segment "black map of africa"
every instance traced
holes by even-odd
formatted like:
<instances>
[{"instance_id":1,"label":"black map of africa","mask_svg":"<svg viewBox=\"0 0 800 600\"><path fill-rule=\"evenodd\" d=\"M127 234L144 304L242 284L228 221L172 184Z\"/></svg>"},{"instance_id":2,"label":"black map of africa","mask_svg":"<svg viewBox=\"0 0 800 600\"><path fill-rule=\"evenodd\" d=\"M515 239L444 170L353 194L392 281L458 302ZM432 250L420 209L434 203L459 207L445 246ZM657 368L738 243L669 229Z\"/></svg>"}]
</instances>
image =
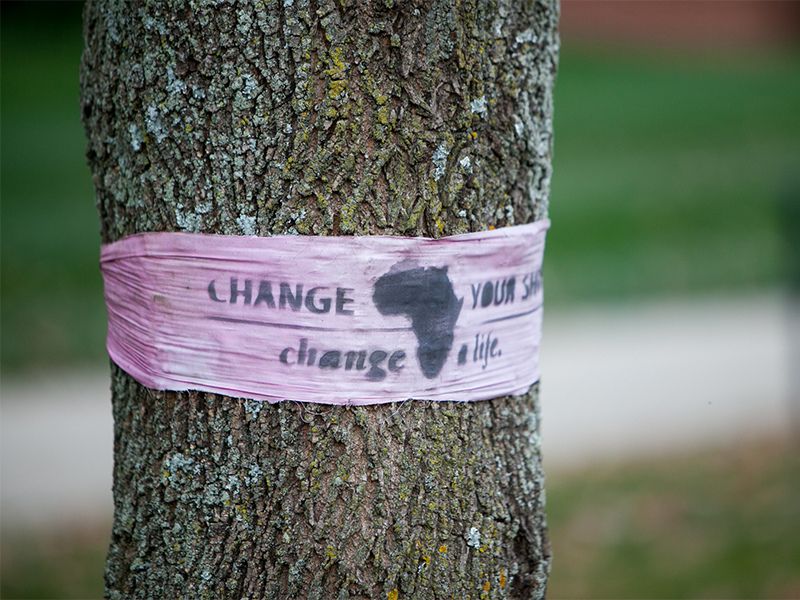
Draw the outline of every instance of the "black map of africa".
<instances>
[{"instance_id":1,"label":"black map of africa","mask_svg":"<svg viewBox=\"0 0 800 600\"><path fill-rule=\"evenodd\" d=\"M434 267L403 268L402 263L395 266L376 281L373 293L373 302L382 315L404 315L411 320L411 326L417 339L417 357L424 375L429 379L439 375L453 344L453 331L464 301L456 297L451 283L447 275L447 267L440 268Z\"/></svg>"}]
</instances>

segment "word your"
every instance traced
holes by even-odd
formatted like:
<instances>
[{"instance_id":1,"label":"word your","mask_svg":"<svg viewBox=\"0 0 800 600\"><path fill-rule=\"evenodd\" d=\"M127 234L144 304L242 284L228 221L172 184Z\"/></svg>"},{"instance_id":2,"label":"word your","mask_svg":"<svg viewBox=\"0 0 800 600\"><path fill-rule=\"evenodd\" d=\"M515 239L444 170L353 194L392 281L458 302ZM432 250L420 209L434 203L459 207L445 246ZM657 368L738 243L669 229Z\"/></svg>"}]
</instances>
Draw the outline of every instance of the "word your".
<instances>
[{"instance_id":1,"label":"word your","mask_svg":"<svg viewBox=\"0 0 800 600\"><path fill-rule=\"evenodd\" d=\"M515 301L517 278L513 276L502 280L481 282L477 284L471 284L472 298L472 309L494 306L511 303ZM540 272L533 272L524 275L521 280L522 286L521 302L539 293L542 284Z\"/></svg>"},{"instance_id":2,"label":"word your","mask_svg":"<svg viewBox=\"0 0 800 600\"><path fill-rule=\"evenodd\" d=\"M398 373L403 369L403 362L407 354L401 350L396 350L391 353L381 350L375 350L369 353L364 350L355 350L345 351L335 350L319 351L315 348L309 348L307 338L301 338L298 348L286 347L280 352L279 357L280 362L287 365L316 366L321 369L329 369L334 370L342 368L346 371L355 370L359 371L367 370L365 377L371 381L380 381L386 378L387 372ZM382 368L385 360L386 369Z\"/></svg>"},{"instance_id":3,"label":"word your","mask_svg":"<svg viewBox=\"0 0 800 600\"><path fill-rule=\"evenodd\" d=\"M516 276L502 280L494 281L488 281L476 284L471 284L473 303L472 308L485 307L507 303L514 302L514 298L516 283Z\"/></svg>"},{"instance_id":4,"label":"word your","mask_svg":"<svg viewBox=\"0 0 800 600\"><path fill-rule=\"evenodd\" d=\"M258 281L258 291L253 300L254 282L250 279L245 279L240 283L236 277L230 277L229 301L219 297L216 288L216 281L212 279L207 288L209 297L213 302L236 304L240 297L244 305L258 306L263 303L269 308L290 309L294 311L299 311L304 307L311 313L319 314L330 313L333 308L336 314L343 315L354 315L353 310L345 307L354 301L347 295L354 289L337 287L334 295L324 293L328 288L320 286L311 288L304 294L304 284L296 284L294 291L288 282L279 282L279 292L277 304L273 292L272 282L267 280Z\"/></svg>"}]
</instances>

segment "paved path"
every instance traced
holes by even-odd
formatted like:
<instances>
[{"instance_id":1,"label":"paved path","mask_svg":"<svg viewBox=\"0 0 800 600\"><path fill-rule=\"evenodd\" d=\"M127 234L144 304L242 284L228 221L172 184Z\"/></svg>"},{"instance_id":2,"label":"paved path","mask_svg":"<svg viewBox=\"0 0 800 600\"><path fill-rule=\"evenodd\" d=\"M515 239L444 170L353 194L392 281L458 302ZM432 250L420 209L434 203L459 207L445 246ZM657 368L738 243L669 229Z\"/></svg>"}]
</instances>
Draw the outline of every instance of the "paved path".
<instances>
[{"instance_id":1,"label":"paved path","mask_svg":"<svg viewBox=\"0 0 800 600\"><path fill-rule=\"evenodd\" d=\"M788 305L777 296L763 296L735 301L708 300L690 303L662 303L653 305L606 308L565 313L545 313L542 356L543 440L546 463L557 469L584 465L595 460L614 460L697 447L729 443L746 436L789 435L793 427L790 417L798 415L790 407L790 341Z\"/></svg>"},{"instance_id":2,"label":"paved path","mask_svg":"<svg viewBox=\"0 0 800 600\"><path fill-rule=\"evenodd\" d=\"M777 296L762 296L734 301L708 301L590 308L563 312L547 307L542 358L543 438L546 468L553 472L592 463L728 442L744 437L768 434L783 435L789 431L789 338L785 306ZM42 375L21 380L4 379L1 388L2 464L1 510L2 526L10 528L107 517L111 508L112 431L107 374L101 365L96 371Z\"/></svg>"}]
</instances>

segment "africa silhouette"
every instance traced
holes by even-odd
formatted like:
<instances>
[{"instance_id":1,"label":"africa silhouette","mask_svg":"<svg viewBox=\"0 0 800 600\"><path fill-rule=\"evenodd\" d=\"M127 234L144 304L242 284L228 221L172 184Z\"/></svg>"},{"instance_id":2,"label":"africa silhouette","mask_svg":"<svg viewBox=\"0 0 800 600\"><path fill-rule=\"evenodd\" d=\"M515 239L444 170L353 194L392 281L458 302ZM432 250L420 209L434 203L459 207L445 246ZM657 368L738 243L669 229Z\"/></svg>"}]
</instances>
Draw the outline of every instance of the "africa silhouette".
<instances>
[{"instance_id":1,"label":"africa silhouette","mask_svg":"<svg viewBox=\"0 0 800 600\"><path fill-rule=\"evenodd\" d=\"M373 293L373 302L382 315L404 315L409 318L418 343L417 350L417 357L424 375L429 379L439 375L453 344L453 330L461 310L463 300L456 297L447 274L447 267L417 267L405 268L400 262L376 281Z\"/></svg>"}]
</instances>

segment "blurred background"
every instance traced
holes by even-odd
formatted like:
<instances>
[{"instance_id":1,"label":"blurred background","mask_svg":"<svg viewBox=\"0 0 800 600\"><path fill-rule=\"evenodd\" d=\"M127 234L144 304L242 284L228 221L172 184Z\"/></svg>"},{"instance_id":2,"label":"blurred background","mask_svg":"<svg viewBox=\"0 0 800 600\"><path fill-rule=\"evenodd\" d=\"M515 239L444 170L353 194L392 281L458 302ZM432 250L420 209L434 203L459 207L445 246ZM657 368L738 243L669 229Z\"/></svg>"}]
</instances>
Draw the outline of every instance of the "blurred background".
<instances>
[{"instance_id":1,"label":"blurred background","mask_svg":"<svg viewBox=\"0 0 800 600\"><path fill-rule=\"evenodd\" d=\"M800 221L800 2L583 2L563 0L561 62L556 91L555 162L545 274L547 302L542 362L543 437L554 565L549 596L556 598L800 598ZM79 116L78 67L81 45L81 3L2 3L0 80L2 241L1 333L2 457L0 512L0 595L4 598L99 598L111 516L112 425L104 348L105 317L98 266L99 235Z\"/></svg>"}]
</instances>

